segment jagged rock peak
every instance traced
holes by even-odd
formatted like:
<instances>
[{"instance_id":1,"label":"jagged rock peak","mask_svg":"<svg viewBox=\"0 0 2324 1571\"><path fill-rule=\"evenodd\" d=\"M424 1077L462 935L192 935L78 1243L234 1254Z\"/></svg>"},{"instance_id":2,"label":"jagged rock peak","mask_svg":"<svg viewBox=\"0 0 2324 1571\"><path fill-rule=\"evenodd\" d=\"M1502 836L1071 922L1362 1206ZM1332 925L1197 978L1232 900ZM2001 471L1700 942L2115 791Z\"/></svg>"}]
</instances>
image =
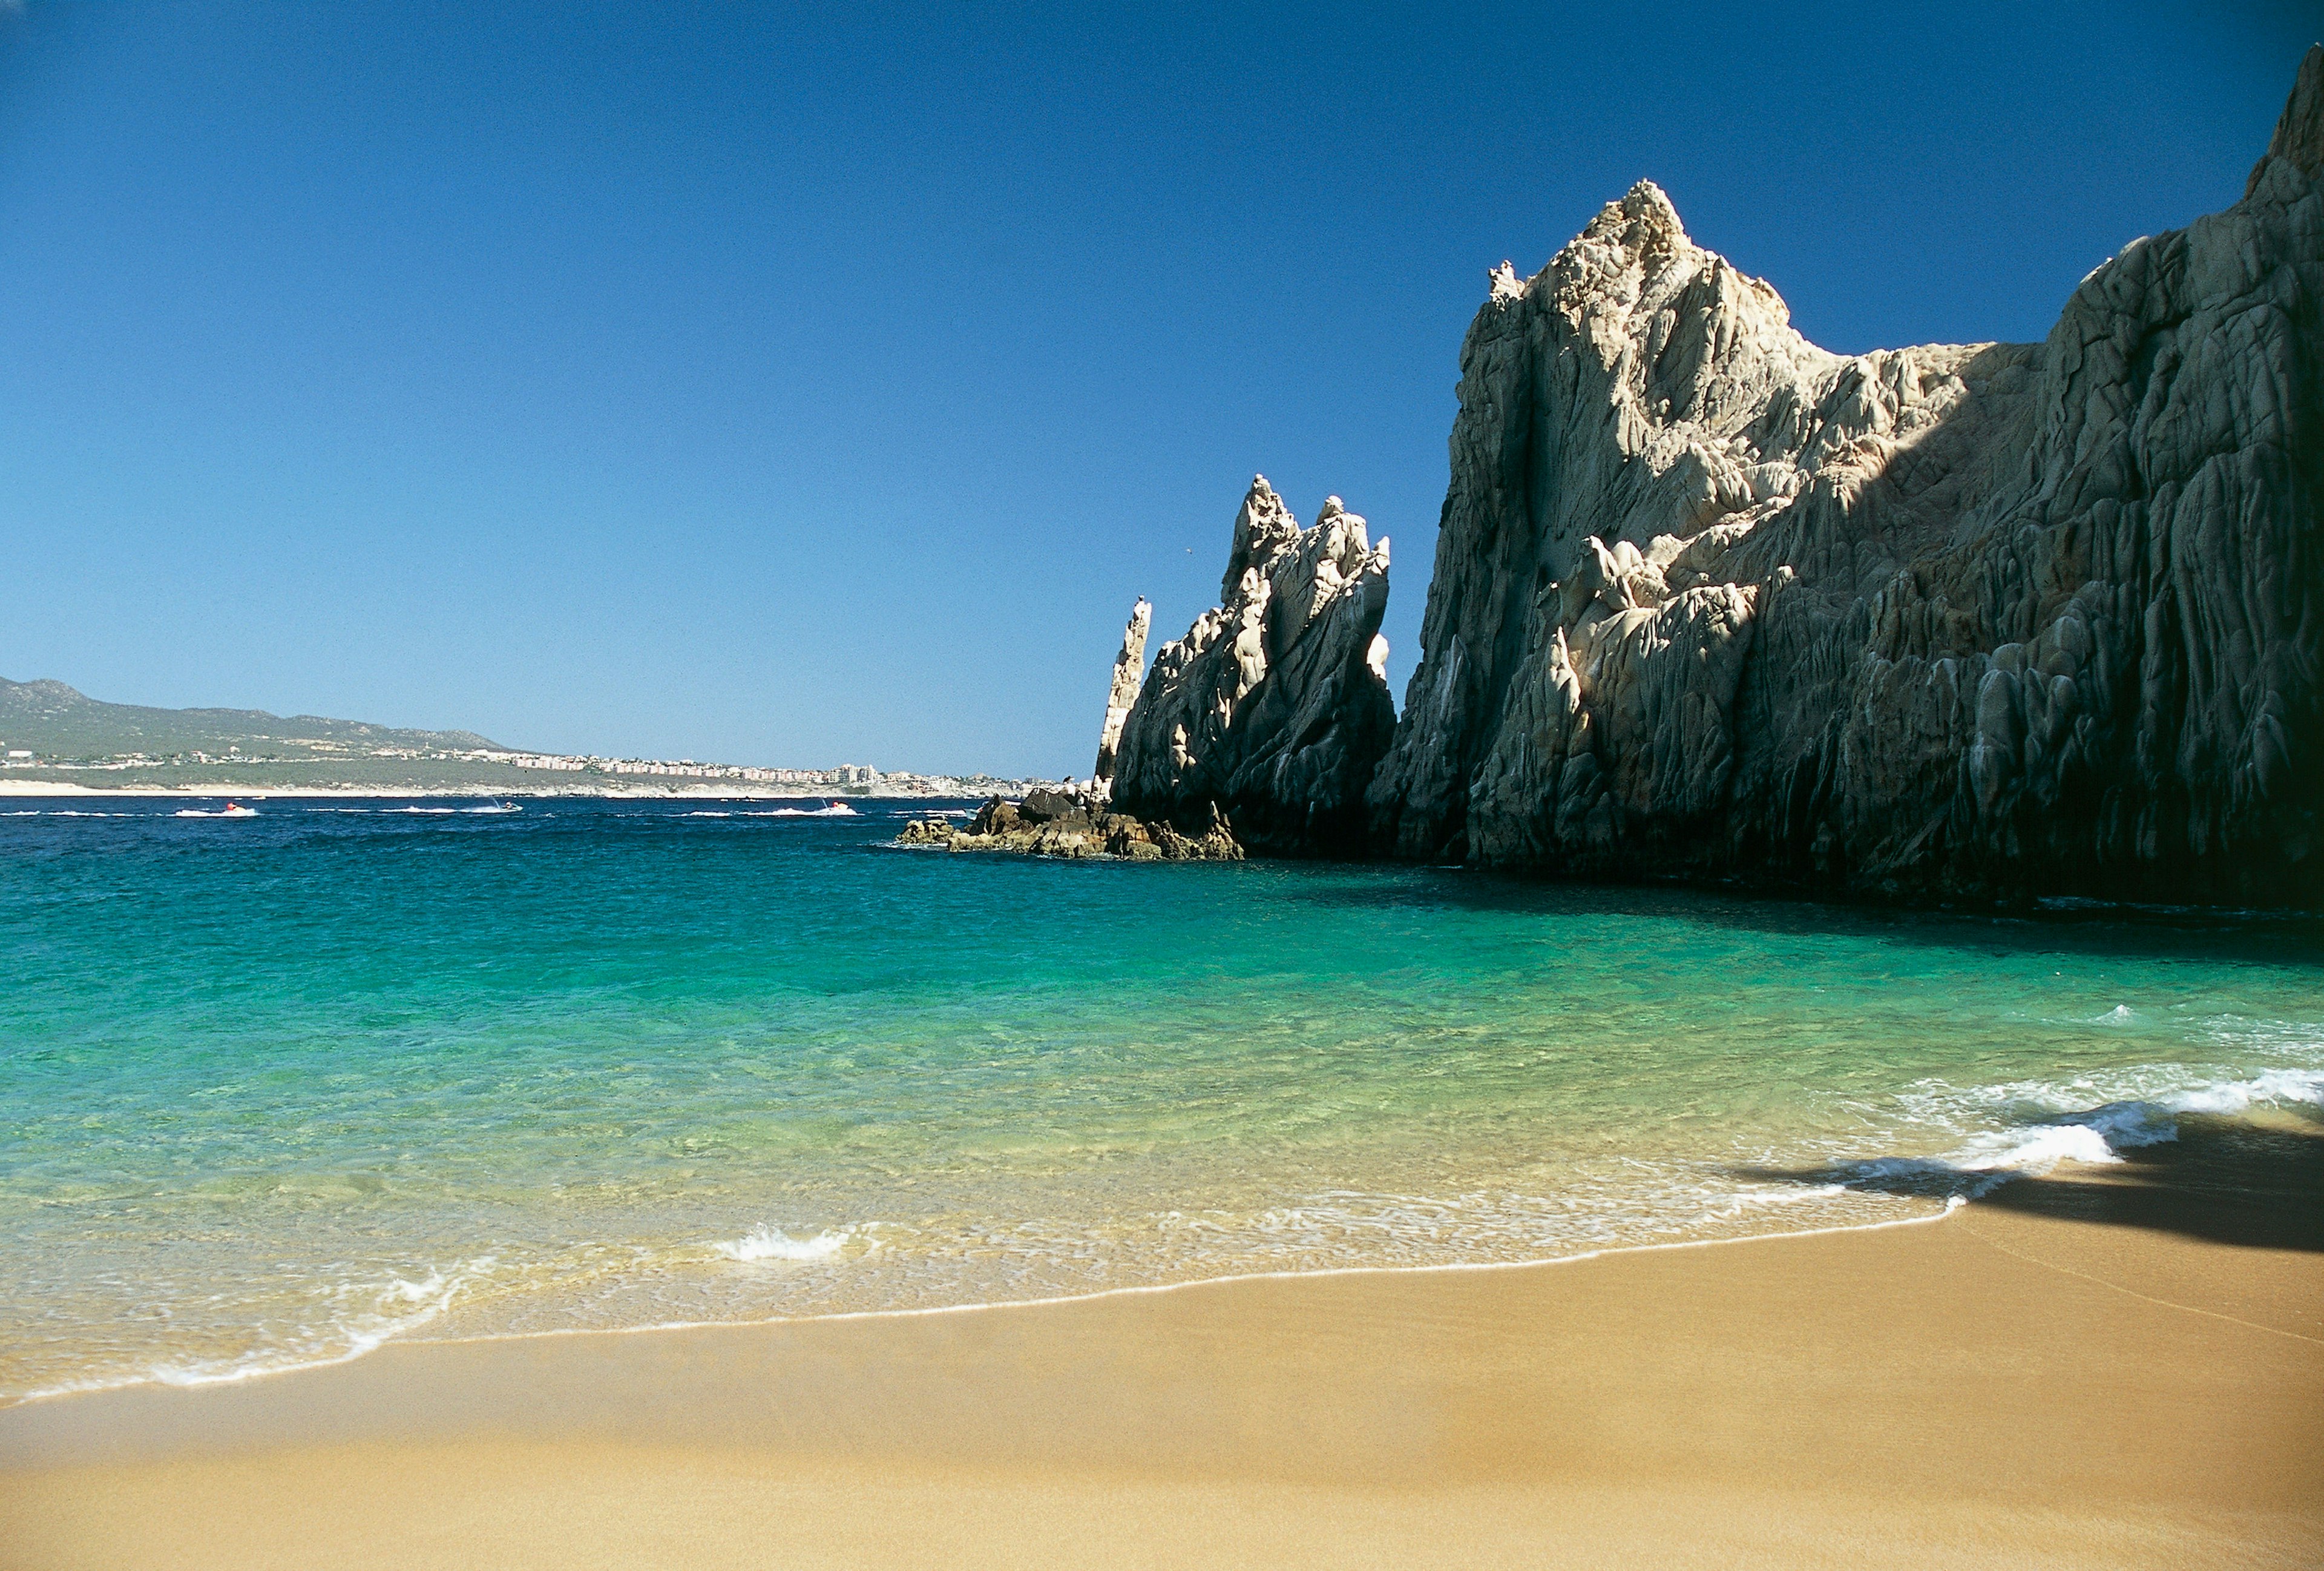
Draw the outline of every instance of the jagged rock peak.
<instances>
[{"instance_id":1,"label":"jagged rock peak","mask_svg":"<svg viewBox=\"0 0 2324 1571\"><path fill-rule=\"evenodd\" d=\"M1300 533L1295 516L1262 475L1255 475L1234 522L1228 564L1222 579L1221 602L1232 601L1242 590L1242 576L1256 564L1268 559Z\"/></svg>"},{"instance_id":2,"label":"jagged rock peak","mask_svg":"<svg viewBox=\"0 0 2324 1571\"><path fill-rule=\"evenodd\" d=\"M1114 770L1120 733L1141 685L1152 606L1143 596L1138 597L1125 628L1122 643L1114 665L1093 779L1093 789L1101 792L1107 790Z\"/></svg>"},{"instance_id":3,"label":"jagged rock peak","mask_svg":"<svg viewBox=\"0 0 2324 1571\"><path fill-rule=\"evenodd\" d=\"M2271 161L2281 159L2292 164L2296 174L2314 178L2324 165L2324 43L2312 44L2302 60L2292 92L2264 155L2255 167L2246 183L2246 198L2255 193Z\"/></svg>"},{"instance_id":4,"label":"jagged rock peak","mask_svg":"<svg viewBox=\"0 0 2324 1571\"><path fill-rule=\"evenodd\" d=\"M1280 852L1351 850L1362 840L1362 791L1394 729L1394 712L1384 678L1384 642L1378 633L1387 600L1389 541L1370 542L1365 522L1333 495L1305 531L1263 476L1256 476L1236 516L1220 605L1198 617L1183 638L1163 645L1124 725L1115 763L1113 798L1126 811L1200 830L1223 810L1241 841Z\"/></svg>"}]
</instances>

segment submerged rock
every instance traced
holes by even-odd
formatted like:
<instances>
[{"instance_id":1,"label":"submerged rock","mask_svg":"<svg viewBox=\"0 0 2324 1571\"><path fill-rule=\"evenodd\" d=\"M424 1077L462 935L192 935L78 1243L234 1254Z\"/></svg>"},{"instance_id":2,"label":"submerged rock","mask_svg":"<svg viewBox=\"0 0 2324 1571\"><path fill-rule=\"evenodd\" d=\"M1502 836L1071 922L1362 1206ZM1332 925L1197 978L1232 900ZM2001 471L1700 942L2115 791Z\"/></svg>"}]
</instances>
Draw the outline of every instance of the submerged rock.
<instances>
[{"instance_id":1,"label":"submerged rock","mask_svg":"<svg viewBox=\"0 0 2324 1571\"><path fill-rule=\"evenodd\" d=\"M2181 231L2135 242L2081 282L2044 344L1930 346L1839 356L1802 338L1775 290L1691 242L1663 191L1641 181L1527 282L1502 268L1464 341L1449 489L1416 672L1392 747L1368 790L1373 846L1390 854L1583 872L1767 874L1853 889L2315 904L2324 864L2324 47L2313 51L2243 200ZM1378 720L1332 644L1333 697L1302 683L1294 723L1249 724L1256 671L1213 651L1274 646L1267 604L1243 598L1166 652L1123 739L1125 796L1165 813L1190 796L1261 805L1269 825L1339 821ZM1293 548L1272 522L1268 561Z\"/></svg>"},{"instance_id":2,"label":"submerged rock","mask_svg":"<svg viewBox=\"0 0 2324 1571\"><path fill-rule=\"evenodd\" d=\"M1330 497L1314 525L1304 531L1263 476L1257 476L1237 514L1220 606L1198 618L1184 637L1163 646L1122 726L1111 796L1124 810L1185 829L1198 839L1227 823L1243 843L1277 852L1346 851L1360 847L1364 830L1363 790L1393 734L1395 716L1385 677L1386 643L1378 634L1388 593L1388 541L1370 543L1363 521Z\"/></svg>"}]
</instances>

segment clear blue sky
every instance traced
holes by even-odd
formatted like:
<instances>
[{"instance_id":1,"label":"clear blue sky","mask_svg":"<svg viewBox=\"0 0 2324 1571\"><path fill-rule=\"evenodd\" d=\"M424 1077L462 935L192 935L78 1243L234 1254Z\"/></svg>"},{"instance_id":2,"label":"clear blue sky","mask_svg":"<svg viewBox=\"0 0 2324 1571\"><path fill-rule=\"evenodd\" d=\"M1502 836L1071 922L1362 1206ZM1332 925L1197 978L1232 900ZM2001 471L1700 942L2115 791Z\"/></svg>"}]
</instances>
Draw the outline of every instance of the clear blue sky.
<instances>
[{"instance_id":1,"label":"clear blue sky","mask_svg":"<svg viewBox=\"0 0 2324 1571\"><path fill-rule=\"evenodd\" d=\"M1752 18L1683 5L985 9L936 5L27 4L0 13L0 676L52 676L118 701L233 705L478 730L517 745L755 761L1086 773L1120 621L1140 591L1173 635L1213 597L1233 509L1258 469L1306 517L1333 491L1396 541L1389 632L1398 697L1417 650L1462 332L1503 255L1528 273L1637 178L1662 182L1699 240L1775 283L1810 337L1843 352L1918 341L2042 337L2076 281L2125 243L2235 200L2321 20L2310 7L2226 4L1785 6Z\"/></svg>"}]
</instances>

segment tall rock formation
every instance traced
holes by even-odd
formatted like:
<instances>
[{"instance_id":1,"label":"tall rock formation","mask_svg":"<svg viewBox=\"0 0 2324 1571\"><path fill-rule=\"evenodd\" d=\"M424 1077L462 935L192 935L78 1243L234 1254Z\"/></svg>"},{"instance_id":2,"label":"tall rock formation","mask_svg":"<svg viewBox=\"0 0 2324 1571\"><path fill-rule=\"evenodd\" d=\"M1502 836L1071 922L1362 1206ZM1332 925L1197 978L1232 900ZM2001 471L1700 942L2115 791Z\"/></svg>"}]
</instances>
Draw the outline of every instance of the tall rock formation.
<instances>
[{"instance_id":1,"label":"tall rock formation","mask_svg":"<svg viewBox=\"0 0 2324 1571\"><path fill-rule=\"evenodd\" d=\"M2082 282L2043 345L1930 346L1842 357L1804 341L1773 288L1690 242L1663 192L1642 181L1526 282L1503 264L1464 343L1449 488L1416 670L1393 748L1369 788L1373 844L1396 855L1590 872L1766 874L1844 889L2319 904L2324 880L2324 47L2310 51L2283 117L2241 201L2181 231L2135 242Z\"/></svg>"},{"instance_id":2,"label":"tall rock formation","mask_svg":"<svg viewBox=\"0 0 2324 1571\"><path fill-rule=\"evenodd\" d=\"M1303 531L1263 476L1258 476L1237 514L1220 606L1198 618L1184 638L1162 646L1121 731L1111 798L1123 812L1200 829L1222 809L1242 843L1277 852L1353 851L1363 844L1365 788L1394 731L1395 715L1385 678L1386 643L1379 633L1388 593L1388 540L1370 544L1363 520L1330 497L1314 525Z\"/></svg>"},{"instance_id":3,"label":"tall rock formation","mask_svg":"<svg viewBox=\"0 0 2324 1571\"><path fill-rule=\"evenodd\" d=\"M1093 788L1102 792L1107 789L1114 772L1119 742L1129 714L1138 697L1144 668L1144 655L1150 625L1151 605L1142 596L1135 603L1114 667L1093 777Z\"/></svg>"}]
</instances>

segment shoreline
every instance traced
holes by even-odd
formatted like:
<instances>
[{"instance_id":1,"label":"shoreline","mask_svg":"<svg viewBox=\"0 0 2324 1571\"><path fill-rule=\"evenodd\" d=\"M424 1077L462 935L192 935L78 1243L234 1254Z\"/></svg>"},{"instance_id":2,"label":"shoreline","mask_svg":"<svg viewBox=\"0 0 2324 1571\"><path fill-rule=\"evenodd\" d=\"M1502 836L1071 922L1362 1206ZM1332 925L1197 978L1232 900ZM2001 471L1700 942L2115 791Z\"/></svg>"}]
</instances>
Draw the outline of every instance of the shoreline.
<instances>
[{"instance_id":1,"label":"shoreline","mask_svg":"<svg viewBox=\"0 0 2324 1571\"><path fill-rule=\"evenodd\" d=\"M390 1536L422 1565L1434 1564L1862 1566L2309 1564L2324 1552L2324 1141L2312 1121L2209 1121L2123 1163L2017 1179L1942 1216L1860 1228L1644 1247L1543 1263L1371 1269L1129 1289L1059 1301L659 1331L392 1343L346 1363L195 1389L137 1386L0 1410L0 1566L300 1566L354 1555Z\"/></svg>"},{"instance_id":2,"label":"shoreline","mask_svg":"<svg viewBox=\"0 0 2324 1571\"><path fill-rule=\"evenodd\" d=\"M433 1336L392 1333L365 1347L308 1362L177 1379L151 1374L106 1382L37 1391L0 1403L0 1416L33 1405L144 1389L197 1390L233 1386L344 1367L392 1347L481 1346L553 1339L636 1336L880 1321L1048 1308L1251 1283L1319 1280L1351 1278L1545 1270L1637 1254L1757 1244L1930 1225L1946 1221L1972 1201L1951 1196L1934 1215L1766 1233L1607 1246L1572 1254L1503 1260L1252 1271L1020 1299L986 1299L890 1308L843 1310L752 1319L648 1322L626 1326L589 1326Z\"/></svg>"}]
</instances>

